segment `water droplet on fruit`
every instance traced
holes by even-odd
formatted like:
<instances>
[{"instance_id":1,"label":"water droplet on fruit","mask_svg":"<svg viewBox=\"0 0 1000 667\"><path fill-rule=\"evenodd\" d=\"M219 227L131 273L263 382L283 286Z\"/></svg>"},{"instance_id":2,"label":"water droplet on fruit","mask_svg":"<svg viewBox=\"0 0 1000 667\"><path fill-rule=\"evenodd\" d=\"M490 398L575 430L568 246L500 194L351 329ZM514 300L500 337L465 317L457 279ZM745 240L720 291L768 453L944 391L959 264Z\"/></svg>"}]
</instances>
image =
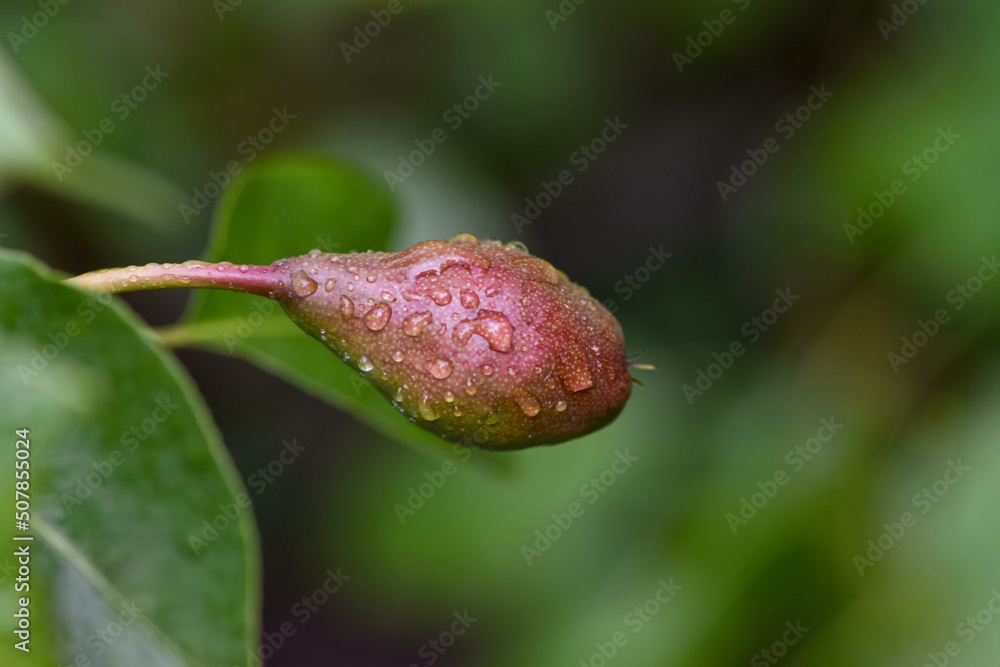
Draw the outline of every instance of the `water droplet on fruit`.
<instances>
[{"instance_id":1,"label":"water droplet on fruit","mask_svg":"<svg viewBox=\"0 0 1000 667\"><path fill-rule=\"evenodd\" d=\"M567 407L567 405L565 401L560 400L556 402L555 407L556 411L561 412L565 411Z\"/></svg>"},{"instance_id":2,"label":"water droplet on fruit","mask_svg":"<svg viewBox=\"0 0 1000 667\"><path fill-rule=\"evenodd\" d=\"M130 275L128 279L128 281L133 283L138 282L138 276L134 275Z\"/></svg>"},{"instance_id":3,"label":"water droplet on fruit","mask_svg":"<svg viewBox=\"0 0 1000 667\"><path fill-rule=\"evenodd\" d=\"M488 286L484 292L487 297L495 297L500 292L501 288L500 283L493 283L495 284Z\"/></svg>"},{"instance_id":4,"label":"water droplet on fruit","mask_svg":"<svg viewBox=\"0 0 1000 667\"><path fill-rule=\"evenodd\" d=\"M392 359L396 362L401 362L404 358L404 356L402 352L397 350L398 351L394 351L392 355Z\"/></svg>"},{"instance_id":5,"label":"water droplet on fruit","mask_svg":"<svg viewBox=\"0 0 1000 667\"><path fill-rule=\"evenodd\" d=\"M467 289L460 289L460 301L463 307L470 309L478 307L479 303L479 296L474 292Z\"/></svg>"},{"instance_id":6,"label":"water droplet on fruit","mask_svg":"<svg viewBox=\"0 0 1000 667\"><path fill-rule=\"evenodd\" d=\"M352 300L345 295L341 295L339 304L341 313L344 320L350 319L354 313L354 304Z\"/></svg>"},{"instance_id":7,"label":"water droplet on fruit","mask_svg":"<svg viewBox=\"0 0 1000 667\"><path fill-rule=\"evenodd\" d=\"M511 241L504 246L508 249L515 250L525 253L523 254L529 254L528 248L523 242L519 241Z\"/></svg>"},{"instance_id":8,"label":"water droplet on fruit","mask_svg":"<svg viewBox=\"0 0 1000 667\"><path fill-rule=\"evenodd\" d=\"M493 374L494 370L493 366L487 364L482 367L482 371L484 375L489 376Z\"/></svg>"},{"instance_id":9,"label":"water droplet on fruit","mask_svg":"<svg viewBox=\"0 0 1000 667\"><path fill-rule=\"evenodd\" d=\"M364 317L364 322L368 329L372 331L381 331L388 323L391 317L391 307L383 303L379 303L372 308Z\"/></svg>"},{"instance_id":10,"label":"water droplet on fruit","mask_svg":"<svg viewBox=\"0 0 1000 667\"><path fill-rule=\"evenodd\" d=\"M451 302L452 298L451 293L447 290L443 288L435 288L428 293L428 296L439 306L444 306Z\"/></svg>"},{"instance_id":11,"label":"water droplet on fruit","mask_svg":"<svg viewBox=\"0 0 1000 667\"><path fill-rule=\"evenodd\" d=\"M480 310L475 318L462 321L455 325L452 333L453 341L460 346L466 346L473 335L482 336L488 343L492 350L506 354L512 350L512 338L514 329L507 317L503 313L496 311Z\"/></svg>"},{"instance_id":12,"label":"water droplet on fruit","mask_svg":"<svg viewBox=\"0 0 1000 667\"><path fill-rule=\"evenodd\" d=\"M411 291L404 291L402 294L403 299L409 302L412 302L421 299L421 295Z\"/></svg>"},{"instance_id":13,"label":"water droplet on fruit","mask_svg":"<svg viewBox=\"0 0 1000 667\"><path fill-rule=\"evenodd\" d=\"M477 391L477 387L473 383L471 377L467 382L465 390L468 395L472 396L476 395Z\"/></svg>"},{"instance_id":14,"label":"water droplet on fruit","mask_svg":"<svg viewBox=\"0 0 1000 667\"><path fill-rule=\"evenodd\" d=\"M384 291L381 293L381 297L383 300L391 303L396 301L396 299L389 291Z\"/></svg>"},{"instance_id":15,"label":"water droplet on fruit","mask_svg":"<svg viewBox=\"0 0 1000 667\"><path fill-rule=\"evenodd\" d=\"M531 302L529 298L525 297L521 299L521 305L524 307L529 307Z\"/></svg>"},{"instance_id":16,"label":"water droplet on fruit","mask_svg":"<svg viewBox=\"0 0 1000 667\"><path fill-rule=\"evenodd\" d=\"M425 402L421 402L418 407L418 411L421 417L428 421L433 421L437 420L439 416L432 406Z\"/></svg>"},{"instance_id":17,"label":"water droplet on fruit","mask_svg":"<svg viewBox=\"0 0 1000 667\"><path fill-rule=\"evenodd\" d=\"M564 388L570 392L577 392L587 389L593 385L593 380L587 362L587 353L579 344L572 342L559 348L559 369L558 374Z\"/></svg>"},{"instance_id":18,"label":"water droplet on fruit","mask_svg":"<svg viewBox=\"0 0 1000 667\"><path fill-rule=\"evenodd\" d=\"M376 276L371 275L366 277L366 281L369 283L373 283L377 280Z\"/></svg>"},{"instance_id":19,"label":"water droplet on fruit","mask_svg":"<svg viewBox=\"0 0 1000 667\"><path fill-rule=\"evenodd\" d=\"M450 376L454 369L453 364L447 360L440 359L432 362L428 365L429 370L434 377L438 379L444 379Z\"/></svg>"},{"instance_id":20,"label":"water droplet on fruit","mask_svg":"<svg viewBox=\"0 0 1000 667\"><path fill-rule=\"evenodd\" d=\"M514 398L525 414L530 417L538 415L541 409L541 405L537 398L527 392L521 391L514 394Z\"/></svg>"},{"instance_id":21,"label":"water droplet on fruit","mask_svg":"<svg viewBox=\"0 0 1000 667\"><path fill-rule=\"evenodd\" d=\"M555 389L557 382L556 378L550 375L545 380L545 386L549 389Z\"/></svg>"},{"instance_id":22,"label":"water droplet on fruit","mask_svg":"<svg viewBox=\"0 0 1000 667\"><path fill-rule=\"evenodd\" d=\"M456 245L463 245L474 246L479 245L479 240L474 235L467 233L461 233L452 237L449 242Z\"/></svg>"},{"instance_id":23,"label":"water droplet on fruit","mask_svg":"<svg viewBox=\"0 0 1000 667\"><path fill-rule=\"evenodd\" d=\"M371 371L374 367L371 361L369 361L366 356L362 356L358 363L358 366L361 371L366 372Z\"/></svg>"},{"instance_id":24,"label":"water droplet on fruit","mask_svg":"<svg viewBox=\"0 0 1000 667\"><path fill-rule=\"evenodd\" d=\"M307 297L315 293L318 287L317 282L308 276L305 272L300 270L291 276L291 281L293 290L298 297L302 298Z\"/></svg>"},{"instance_id":25,"label":"water droplet on fruit","mask_svg":"<svg viewBox=\"0 0 1000 667\"><path fill-rule=\"evenodd\" d=\"M244 264L238 267L238 270L242 273L247 273L249 270L249 266Z\"/></svg>"},{"instance_id":26,"label":"water droplet on fruit","mask_svg":"<svg viewBox=\"0 0 1000 667\"><path fill-rule=\"evenodd\" d=\"M402 327L405 334L414 337L419 335L425 327L433 321L431 314L425 310L424 312L416 313L410 315L403 320Z\"/></svg>"},{"instance_id":27,"label":"water droplet on fruit","mask_svg":"<svg viewBox=\"0 0 1000 667\"><path fill-rule=\"evenodd\" d=\"M331 292L334 288L336 284L336 278L329 278L325 283L325 288L326 292Z\"/></svg>"},{"instance_id":28,"label":"water droplet on fruit","mask_svg":"<svg viewBox=\"0 0 1000 667\"><path fill-rule=\"evenodd\" d=\"M354 289L354 284L349 282L347 286L348 291L353 291Z\"/></svg>"},{"instance_id":29,"label":"water droplet on fruit","mask_svg":"<svg viewBox=\"0 0 1000 667\"><path fill-rule=\"evenodd\" d=\"M446 401L450 403L454 401L455 397L455 396L451 391L447 391L444 396L445 400Z\"/></svg>"}]
</instances>

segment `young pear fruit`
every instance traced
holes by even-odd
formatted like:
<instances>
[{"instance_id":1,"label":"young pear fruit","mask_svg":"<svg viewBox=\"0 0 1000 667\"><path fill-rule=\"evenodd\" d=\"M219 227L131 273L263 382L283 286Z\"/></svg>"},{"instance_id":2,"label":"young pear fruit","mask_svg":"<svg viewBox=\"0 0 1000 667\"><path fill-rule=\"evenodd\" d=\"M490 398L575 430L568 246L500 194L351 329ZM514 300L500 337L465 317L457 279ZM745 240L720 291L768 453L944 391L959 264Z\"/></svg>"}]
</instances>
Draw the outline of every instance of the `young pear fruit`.
<instances>
[{"instance_id":1,"label":"young pear fruit","mask_svg":"<svg viewBox=\"0 0 1000 667\"><path fill-rule=\"evenodd\" d=\"M411 421L447 440L503 451L557 443L587 434L613 421L629 398L632 385L620 323L596 300L543 259L530 255L522 244L481 241L466 233L447 240L423 241L404 251L333 254L316 251L263 266L200 263L160 264L99 271L68 280L87 289L115 292L178 286L218 288L249 292L275 299L296 324L358 370Z\"/></svg>"}]
</instances>

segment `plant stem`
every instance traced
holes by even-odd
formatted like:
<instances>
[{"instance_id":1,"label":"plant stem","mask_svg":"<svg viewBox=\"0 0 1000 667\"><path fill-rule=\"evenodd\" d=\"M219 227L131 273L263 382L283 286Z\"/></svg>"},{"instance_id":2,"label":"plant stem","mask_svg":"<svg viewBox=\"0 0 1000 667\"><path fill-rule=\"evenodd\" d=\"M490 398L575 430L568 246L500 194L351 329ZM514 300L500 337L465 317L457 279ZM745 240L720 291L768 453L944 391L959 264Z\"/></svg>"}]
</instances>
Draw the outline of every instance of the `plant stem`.
<instances>
[{"instance_id":1,"label":"plant stem","mask_svg":"<svg viewBox=\"0 0 1000 667\"><path fill-rule=\"evenodd\" d=\"M282 279L285 275L273 266L247 265L234 265L228 262L212 263L189 261L181 264L155 264L98 270L67 279L66 283L88 291L107 294L166 288L209 288L243 292L272 298L286 290Z\"/></svg>"}]
</instances>

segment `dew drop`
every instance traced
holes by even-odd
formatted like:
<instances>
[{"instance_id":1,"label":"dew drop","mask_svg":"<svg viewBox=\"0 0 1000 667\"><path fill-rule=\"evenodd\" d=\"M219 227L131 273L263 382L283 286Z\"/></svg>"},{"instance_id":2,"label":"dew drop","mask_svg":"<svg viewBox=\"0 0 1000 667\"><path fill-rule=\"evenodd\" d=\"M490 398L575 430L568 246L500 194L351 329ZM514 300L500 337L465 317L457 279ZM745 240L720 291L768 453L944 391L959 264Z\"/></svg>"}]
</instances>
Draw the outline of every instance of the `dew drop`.
<instances>
[{"instance_id":1,"label":"dew drop","mask_svg":"<svg viewBox=\"0 0 1000 667\"><path fill-rule=\"evenodd\" d=\"M585 390L593 385L593 380L587 364L587 354L583 347L574 341L559 348L558 352L558 368L557 372L564 388L571 393Z\"/></svg>"},{"instance_id":2,"label":"dew drop","mask_svg":"<svg viewBox=\"0 0 1000 667\"><path fill-rule=\"evenodd\" d=\"M522 252L525 254L529 254L528 248L523 242L519 241L511 241L505 245L505 248Z\"/></svg>"},{"instance_id":3,"label":"dew drop","mask_svg":"<svg viewBox=\"0 0 1000 667\"><path fill-rule=\"evenodd\" d=\"M318 287L317 282L311 278L303 271L300 270L291 276L291 282L293 290L298 297L302 298L307 297L315 293Z\"/></svg>"},{"instance_id":4,"label":"dew drop","mask_svg":"<svg viewBox=\"0 0 1000 667\"><path fill-rule=\"evenodd\" d=\"M247 273L249 270L249 266L244 264L243 265L239 265L238 270L242 273Z\"/></svg>"},{"instance_id":5,"label":"dew drop","mask_svg":"<svg viewBox=\"0 0 1000 667\"><path fill-rule=\"evenodd\" d=\"M493 283L495 284L488 286L484 292L487 297L495 297L500 292L501 288L500 283Z\"/></svg>"},{"instance_id":6,"label":"dew drop","mask_svg":"<svg viewBox=\"0 0 1000 667\"><path fill-rule=\"evenodd\" d=\"M374 276L368 276L367 275L366 280L368 283L372 283L376 282L377 278Z\"/></svg>"},{"instance_id":7,"label":"dew drop","mask_svg":"<svg viewBox=\"0 0 1000 667\"><path fill-rule=\"evenodd\" d=\"M454 401L455 397L455 396L452 392L448 391L449 392L446 392L444 396L445 400L446 401L450 403Z\"/></svg>"},{"instance_id":8,"label":"dew drop","mask_svg":"<svg viewBox=\"0 0 1000 667\"><path fill-rule=\"evenodd\" d=\"M521 305L524 307L529 307L531 302L529 298L525 297L521 299Z\"/></svg>"},{"instance_id":9,"label":"dew drop","mask_svg":"<svg viewBox=\"0 0 1000 667\"><path fill-rule=\"evenodd\" d=\"M392 355L392 359L396 362L401 362L404 358L404 356L402 352L397 350L398 351L394 351Z\"/></svg>"},{"instance_id":10,"label":"dew drop","mask_svg":"<svg viewBox=\"0 0 1000 667\"><path fill-rule=\"evenodd\" d=\"M403 299L409 302L412 302L421 299L421 295L417 293L410 291L404 291L402 294Z\"/></svg>"},{"instance_id":11,"label":"dew drop","mask_svg":"<svg viewBox=\"0 0 1000 667\"><path fill-rule=\"evenodd\" d=\"M138 276L134 275L130 275L128 279L128 281L133 283L138 282Z\"/></svg>"},{"instance_id":12,"label":"dew drop","mask_svg":"<svg viewBox=\"0 0 1000 667\"><path fill-rule=\"evenodd\" d=\"M474 235L467 233L461 233L454 236L449 240L451 244L460 245L465 245L474 246L479 245L479 240Z\"/></svg>"},{"instance_id":13,"label":"dew drop","mask_svg":"<svg viewBox=\"0 0 1000 667\"><path fill-rule=\"evenodd\" d=\"M452 295L447 289L441 288L435 288L428 293L428 296L439 306L444 306L450 303L452 299Z\"/></svg>"},{"instance_id":14,"label":"dew drop","mask_svg":"<svg viewBox=\"0 0 1000 667\"><path fill-rule=\"evenodd\" d=\"M479 310L475 318L468 319L454 325L452 334L453 342L460 346L466 346L473 335L482 336L487 342L492 350L503 353L508 353L512 351L512 340L514 329L506 315L498 311Z\"/></svg>"},{"instance_id":15,"label":"dew drop","mask_svg":"<svg viewBox=\"0 0 1000 667\"><path fill-rule=\"evenodd\" d=\"M473 383L471 377L467 382L465 390L468 395L472 396L476 395L477 391L477 387Z\"/></svg>"},{"instance_id":16,"label":"dew drop","mask_svg":"<svg viewBox=\"0 0 1000 667\"><path fill-rule=\"evenodd\" d=\"M374 367L373 363L366 358L368 357L362 356L358 363L358 366L361 371L366 372L371 371Z\"/></svg>"},{"instance_id":17,"label":"dew drop","mask_svg":"<svg viewBox=\"0 0 1000 667\"><path fill-rule=\"evenodd\" d=\"M345 295L341 295L339 304L341 313L344 320L350 319L354 313L354 304L352 300Z\"/></svg>"},{"instance_id":18,"label":"dew drop","mask_svg":"<svg viewBox=\"0 0 1000 667\"><path fill-rule=\"evenodd\" d=\"M482 367L482 371L484 375L489 376L493 374L494 370L493 366L488 364L487 364Z\"/></svg>"},{"instance_id":19,"label":"dew drop","mask_svg":"<svg viewBox=\"0 0 1000 667\"><path fill-rule=\"evenodd\" d=\"M349 282L347 286L348 291L353 291L354 289L354 284Z\"/></svg>"},{"instance_id":20,"label":"dew drop","mask_svg":"<svg viewBox=\"0 0 1000 667\"><path fill-rule=\"evenodd\" d=\"M439 359L428 364L428 369L435 378L440 379L445 379L451 375L454 369L452 362L443 359Z\"/></svg>"},{"instance_id":21,"label":"dew drop","mask_svg":"<svg viewBox=\"0 0 1000 667\"><path fill-rule=\"evenodd\" d=\"M555 403L555 408L557 412L562 412L566 410L567 406L566 402L561 400L560 400Z\"/></svg>"},{"instance_id":22,"label":"dew drop","mask_svg":"<svg viewBox=\"0 0 1000 667\"><path fill-rule=\"evenodd\" d=\"M428 421L433 421L437 420L439 416L432 406L425 402L421 402L418 407L418 411L421 417Z\"/></svg>"},{"instance_id":23,"label":"dew drop","mask_svg":"<svg viewBox=\"0 0 1000 667\"><path fill-rule=\"evenodd\" d=\"M396 301L396 299L391 293L387 291L383 291L380 296L384 301L392 303Z\"/></svg>"},{"instance_id":24,"label":"dew drop","mask_svg":"<svg viewBox=\"0 0 1000 667\"><path fill-rule=\"evenodd\" d=\"M410 315L403 320L402 328L405 334L414 337L419 335L425 327L433 321L431 314L425 310L424 312L416 313Z\"/></svg>"},{"instance_id":25,"label":"dew drop","mask_svg":"<svg viewBox=\"0 0 1000 667\"><path fill-rule=\"evenodd\" d=\"M544 382L546 387L551 390L556 388L557 382L556 378L550 375L546 378Z\"/></svg>"},{"instance_id":26,"label":"dew drop","mask_svg":"<svg viewBox=\"0 0 1000 667\"><path fill-rule=\"evenodd\" d=\"M460 301L463 307L470 309L478 307L479 303L479 296L474 292L467 289L460 289Z\"/></svg>"},{"instance_id":27,"label":"dew drop","mask_svg":"<svg viewBox=\"0 0 1000 667\"><path fill-rule=\"evenodd\" d=\"M514 394L515 400L521 408L524 413L529 417L533 417L539 414L541 409L541 405L538 399L532 395L523 391L521 391Z\"/></svg>"},{"instance_id":28,"label":"dew drop","mask_svg":"<svg viewBox=\"0 0 1000 667\"><path fill-rule=\"evenodd\" d=\"M329 278L325 283L325 289L327 293L331 292L334 288L336 284L336 278Z\"/></svg>"},{"instance_id":29,"label":"dew drop","mask_svg":"<svg viewBox=\"0 0 1000 667\"><path fill-rule=\"evenodd\" d=\"M379 303L372 308L364 317L364 322L367 328L372 331L380 331L386 327L391 317L391 307L383 303Z\"/></svg>"}]
</instances>

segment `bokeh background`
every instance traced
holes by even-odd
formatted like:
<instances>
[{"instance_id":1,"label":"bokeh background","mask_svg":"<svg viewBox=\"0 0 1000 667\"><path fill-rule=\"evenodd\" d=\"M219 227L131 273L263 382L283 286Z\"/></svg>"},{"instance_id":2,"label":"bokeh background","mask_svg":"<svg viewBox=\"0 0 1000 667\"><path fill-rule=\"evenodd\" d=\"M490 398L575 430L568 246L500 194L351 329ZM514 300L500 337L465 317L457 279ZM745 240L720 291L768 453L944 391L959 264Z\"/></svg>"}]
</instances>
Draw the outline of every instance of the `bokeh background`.
<instances>
[{"instance_id":1,"label":"bokeh background","mask_svg":"<svg viewBox=\"0 0 1000 667\"><path fill-rule=\"evenodd\" d=\"M1000 280L992 281L999 244L1000 6L990 1L875 1L478 2L96 2L63 4L33 34L25 25L41 4L7 0L0 7L0 240L66 272L203 256L214 204L185 220L180 209L282 108L295 116L255 160L305 152L352 162L389 190L385 174L440 126L448 137L394 192L398 219L391 248L468 231L480 237L522 241L614 308L636 363L654 365L615 424L575 443L503 455L458 451L452 467L400 445L299 387L237 359L190 347L176 352L200 388L245 481L293 438L307 449L253 500L263 548L264 632L293 621L297 631L266 662L270 665L851 665L995 664L1000 654L1000 550ZM130 294L125 300L153 327L178 320L189 294ZM107 116L116 119L84 166L60 180L50 164ZM292 610L338 568L351 579L305 622ZM147 75L147 66L168 73L123 119L111 105ZM565 169L574 179L529 225L513 221ZM455 129L442 114L474 93L481 77L501 83ZM581 173L578 150L599 137L609 118L624 128ZM797 296L785 313L769 313L778 291ZM427 499L411 514L399 510L422 485ZM651 272L653 250L673 255Z\"/></svg>"}]
</instances>

